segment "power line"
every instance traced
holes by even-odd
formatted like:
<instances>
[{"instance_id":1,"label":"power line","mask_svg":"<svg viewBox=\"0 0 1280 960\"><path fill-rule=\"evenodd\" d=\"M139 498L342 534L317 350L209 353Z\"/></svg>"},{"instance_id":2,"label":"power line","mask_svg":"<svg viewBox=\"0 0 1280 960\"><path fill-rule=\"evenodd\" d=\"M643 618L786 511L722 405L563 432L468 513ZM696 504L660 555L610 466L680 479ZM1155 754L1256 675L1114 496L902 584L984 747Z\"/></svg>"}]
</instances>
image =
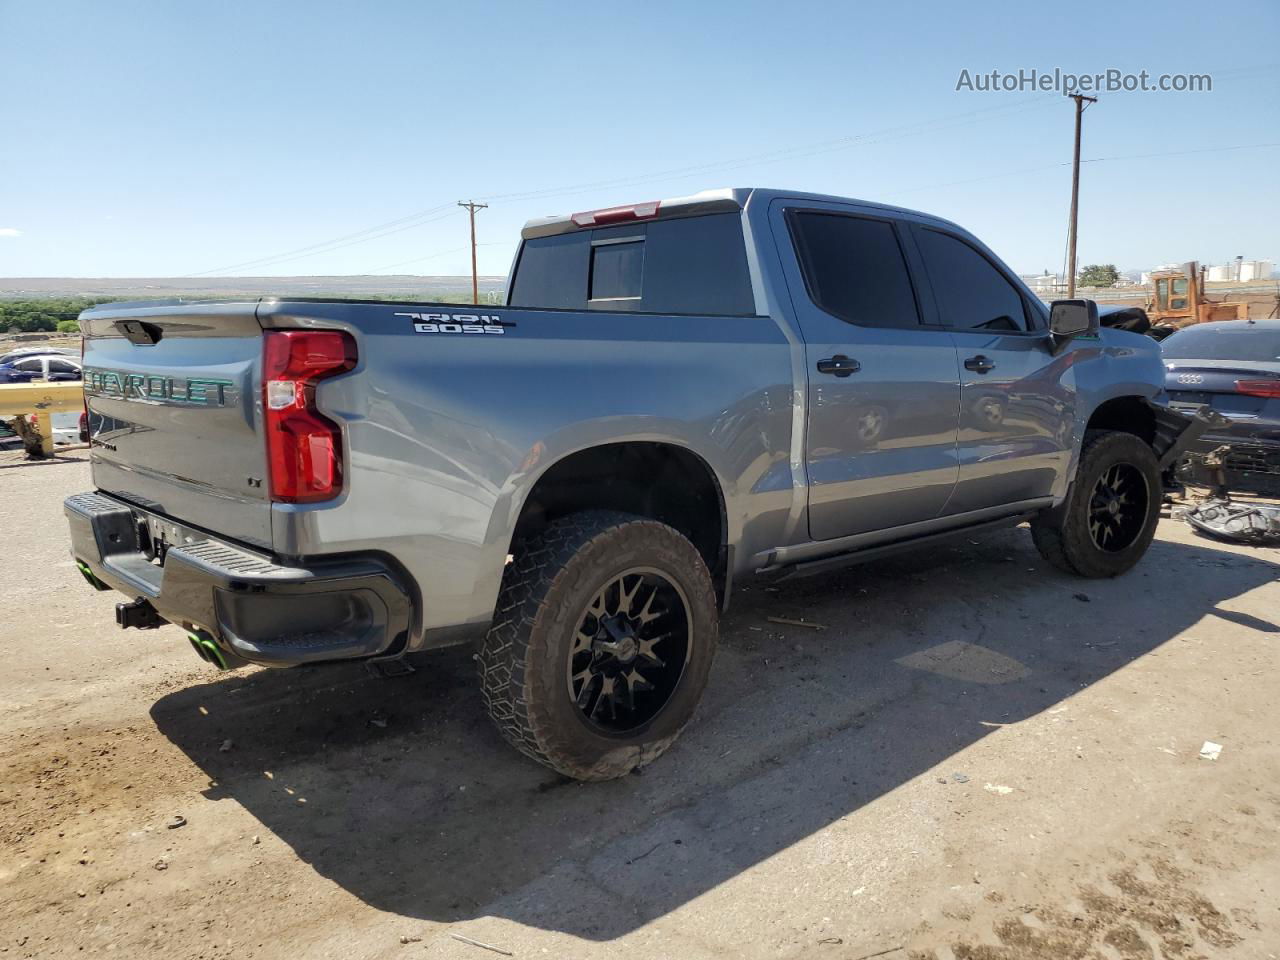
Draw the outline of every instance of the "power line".
<instances>
[{"instance_id":1,"label":"power line","mask_svg":"<svg viewBox=\"0 0 1280 960\"><path fill-rule=\"evenodd\" d=\"M1070 161L1062 161L1043 165L976 177L944 182L885 193L885 196L897 196L934 189L996 180L1050 170L1055 170L1071 166ZM1280 142L1268 143L1248 144L1190 150L1138 154L1118 155L1106 157L1082 158L1081 164L1125 160L1163 158L1196 154L1280 147Z\"/></svg>"},{"instance_id":2,"label":"power line","mask_svg":"<svg viewBox=\"0 0 1280 960\"><path fill-rule=\"evenodd\" d=\"M1001 113L1007 116L1057 98L1054 93L1017 102L860 134L772 151L629 177L601 180L528 192L487 195L484 200L512 202L560 197L607 187L626 186L684 178L701 174L807 157L857 146L876 144L932 132L943 127L967 125L971 118L982 114Z\"/></svg>"},{"instance_id":3,"label":"power line","mask_svg":"<svg viewBox=\"0 0 1280 960\"><path fill-rule=\"evenodd\" d=\"M484 201L501 200L511 202L573 195L607 187L638 185L688 177L715 171L802 158L832 151L928 133L947 125L960 125L982 115L1009 115L1057 96L1049 94L1009 104L988 107L933 119L814 143L630 177L607 179L538 190L485 196ZM233 270L268 267L314 256L377 239L443 219L434 215L450 208L449 203L324 241L271 255L186 274L192 278Z\"/></svg>"},{"instance_id":4,"label":"power line","mask_svg":"<svg viewBox=\"0 0 1280 960\"><path fill-rule=\"evenodd\" d=\"M464 245L434 252L429 254L404 260L363 271L363 274L375 274L381 271L433 259L450 254L464 251L469 248ZM479 242L476 246L499 246L504 245L497 242Z\"/></svg>"},{"instance_id":5,"label":"power line","mask_svg":"<svg viewBox=\"0 0 1280 960\"><path fill-rule=\"evenodd\" d=\"M976 177L929 184L883 194L886 198L898 197L914 193L963 185L999 180L1052 170L1059 170L1071 165L1071 161L1060 161L1052 163ZM1194 154L1280 147L1280 142L1272 143L1246 144L1190 150L1108 156L1108 157L1082 158L1081 163L1091 163L1172 157ZM469 248L463 245L365 270L362 274L374 274L382 271L463 251ZM476 246L504 246L502 242L479 242ZM1065 276L1066 254L1066 242L1064 239L1063 270Z\"/></svg>"},{"instance_id":6,"label":"power line","mask_svg":"<svg viewBox=\"0 0 1280 960\"><path fill-rule=\"evenodd\" d=\"M1083 163L1092 163L1116 160L1159 158L1208 153L1223 152L1238 150L1280 147L1280 142L1267 142L1269 143L1250 144L1177 151L1143 154L1120 155L1109 157L1099 157L1082 160Z\"/></svg>"},{"instance_id":7,"label":"power line","mask_svg":"<svg viewBox=\"0 0 1280 960\"><path fill-rule=\"evenodd\" d=\"M445 216L453 215L450 204L446 203L430 209L372 226L359 231L276 254L231 264L225 266L187 274L192 277L197 277L229 270L268 265L272 265L275 261L299 259L336 249L379 238L436 221L444 216L431 216L448 210Z\"/></svg>"},{"instance_id":8,"label":"power line","mask_svg":"<svg viewBox=\"0 0 1280 960\"><path fill-rule=\"evenodd\" d=\"M604 179L530 191L488 195L481 200L514 202L570 196L610 187L637 186L793 159L800 159L849 148L893 141L970 123L1016 115L1058 98L1055 92L1040 96L904 125L797 146L627 177ZM355 232L276 254L188 274L193 278L233 270L274 266L334 251L433 223L451 214L438 215L452 206L448 203L376 225ZM1083 163L1247 149L1270 146L1274 143L1165 153L1085 159ZM1214 76L1263 72L1278 68L1276 63L1213 71ZM1064 165L1055 164L1046 167L936 185L941 186L958 185ZM909 188L908 192L935 187Z\"/></svg>"},{"instance_id":9,"label":"power line","mask_svg":"<svg viewBox=\"0 0 1280 960\"><path fill-rule=\"evenodd\" d=\"M374 274L379 273L384 270L394 269L394 268L431 259L466 250L466 245L436 252L424 256L412 258L363 271L364 274Z\"/></svg>"}]
</instances>

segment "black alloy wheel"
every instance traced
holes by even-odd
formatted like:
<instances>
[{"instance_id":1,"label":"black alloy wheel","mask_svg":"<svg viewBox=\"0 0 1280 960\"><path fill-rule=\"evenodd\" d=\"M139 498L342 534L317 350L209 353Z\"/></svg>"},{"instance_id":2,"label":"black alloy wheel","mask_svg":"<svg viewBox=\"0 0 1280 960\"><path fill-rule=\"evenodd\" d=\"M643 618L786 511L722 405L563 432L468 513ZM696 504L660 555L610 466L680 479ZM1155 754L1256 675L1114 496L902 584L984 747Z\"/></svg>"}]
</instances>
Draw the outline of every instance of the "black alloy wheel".
<instances>
[{"instance_id":1,"label":"black alloy wheel","mask_svg":"<svg viewBox=\"0 0 1280 960\"><path fill-rule=\"evenodd\" d=\"M1118 462L1105 469L1096 482L1091 495L1089 511L1089 530L1092 541L1099 549L1109 552L1119 552L1131 546L1143 532L1147 517L1150 493L1143 472L1130 463Z\"/></svg>"},{"instance_id":2,"label":"black alloy wheel","mask_svg":"<svg viewBox=\"0 0 1280 960\"><path fill-rule=\"evenodd\" d=\"M690 628L691 618L688 602L679 586L654 568L633 568L611 578L596 592L580 617L568 663L568 691L587 724L606 734L625 734L651 721L668 704L682 677L693 650L694 637Z\"/></svg>"}]
</instances>

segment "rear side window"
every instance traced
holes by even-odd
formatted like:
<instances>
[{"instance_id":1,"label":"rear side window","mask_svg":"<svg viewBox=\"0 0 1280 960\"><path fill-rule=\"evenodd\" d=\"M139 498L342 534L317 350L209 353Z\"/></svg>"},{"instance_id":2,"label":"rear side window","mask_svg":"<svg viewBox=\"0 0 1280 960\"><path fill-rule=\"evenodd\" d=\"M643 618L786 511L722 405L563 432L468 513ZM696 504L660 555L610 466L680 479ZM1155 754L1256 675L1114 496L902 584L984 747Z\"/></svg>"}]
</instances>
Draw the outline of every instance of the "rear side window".
<instances>
[{"instance_id":1,"label":"rear side window","mask_svg":"<svg viewBox=\"0 0 1280 960\"><path fill-rule=\"evenodd\" d=\"M510 306L682 314L743 316L755 313L740 214L724 213L597 229L525 240L511 285Z\"/></svg>"},{"instance_id":2,"label":"rear side window","mask_svg":"<svg viewBox=\"0 0 1280 960\"><path fill-rule=\"evenodd\" d=\"M919 325L919 314L905 259L893 225L886 221L836 214L797 211L790 215L792 233L810 296L815 304L832 315L856 325L882 327L913 327Z\"/></svg>"},{"instance_id":3,"label":"rear side window","mask_svg":"<svg viewBox=\"0 0 1280 960\"><path fill-rule=\"evenodd\" d=\"M1020 292L987 258L970 245L955 237L928 228L917 230L916 236L932 286L942 322L945 326L958 329L1019 332L1027 329L1026 308Z\"/></svg>"},{"instance_id":4,"label":"rear side window","mask_svg":"<svg viewBox=\"0 0 1280 960\"><path fill-rule=\"evenodd\" d=\"M509 305L569 309L584 309L586 299L590 249L586 236L578 234L567 234L527 240L522 247L509 299Z\"/></svg>"}]
</instances>

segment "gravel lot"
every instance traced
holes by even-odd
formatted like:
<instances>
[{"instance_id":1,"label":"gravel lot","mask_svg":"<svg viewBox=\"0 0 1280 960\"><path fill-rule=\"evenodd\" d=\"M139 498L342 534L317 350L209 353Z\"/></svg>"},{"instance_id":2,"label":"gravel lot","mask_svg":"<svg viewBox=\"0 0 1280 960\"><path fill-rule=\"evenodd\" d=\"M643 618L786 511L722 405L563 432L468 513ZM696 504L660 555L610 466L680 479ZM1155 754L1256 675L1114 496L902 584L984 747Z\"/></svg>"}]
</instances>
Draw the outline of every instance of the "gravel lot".
<instances>
[{"instance_id":1,"label":"gravel lot","mask_svg":"<svg viewBox=\"0 0 1280 960\"><path fill-rule=\"evenodd\" d=\"M83 452L38 465L0 454L0 639L6 662L0 674L0 957L470 958L500 956L457 935L517 957L727 957L1027 960L1078 958L1277 958L1280 945L1280 551L1215 544L1166 519L1148 559L1131 575L1109 582L1073 581L1046 568L1023 530L819 578L738 590L703 710L673 752L640 775L600 786L569 783L511 752L486 722L472 681L469 649L423 657L412 676L376 679L359 666L217 674L193 655L179 629L119 632L113 621L114 595L89 591L67 557L61 498L91 487ZM802 618L826 629L776 625L766 617ZM1198 757L1206 739L1224 746L1215 762Z\"/></svg>"}]
</instances>

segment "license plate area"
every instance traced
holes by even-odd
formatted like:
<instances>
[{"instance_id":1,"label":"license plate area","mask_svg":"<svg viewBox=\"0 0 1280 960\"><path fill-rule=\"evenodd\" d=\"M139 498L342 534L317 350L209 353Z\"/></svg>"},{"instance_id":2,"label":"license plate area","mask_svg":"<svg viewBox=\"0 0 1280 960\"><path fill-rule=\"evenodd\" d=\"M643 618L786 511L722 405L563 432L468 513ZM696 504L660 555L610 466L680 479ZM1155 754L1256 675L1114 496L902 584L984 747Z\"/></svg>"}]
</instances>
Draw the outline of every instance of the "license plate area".
<instances>
[{"instance_id":1,"label":"license plate area","mask_svg":"<svg viewBox=\"0 0 1280 960\"><path fill-rule=\"evenodd\" d=\"M137 550L152 564L163 567L167 551L173 546L193 543L207 538L192 529L154 514L131 508L131 514Z\"/></svg>"}]
</instances>

